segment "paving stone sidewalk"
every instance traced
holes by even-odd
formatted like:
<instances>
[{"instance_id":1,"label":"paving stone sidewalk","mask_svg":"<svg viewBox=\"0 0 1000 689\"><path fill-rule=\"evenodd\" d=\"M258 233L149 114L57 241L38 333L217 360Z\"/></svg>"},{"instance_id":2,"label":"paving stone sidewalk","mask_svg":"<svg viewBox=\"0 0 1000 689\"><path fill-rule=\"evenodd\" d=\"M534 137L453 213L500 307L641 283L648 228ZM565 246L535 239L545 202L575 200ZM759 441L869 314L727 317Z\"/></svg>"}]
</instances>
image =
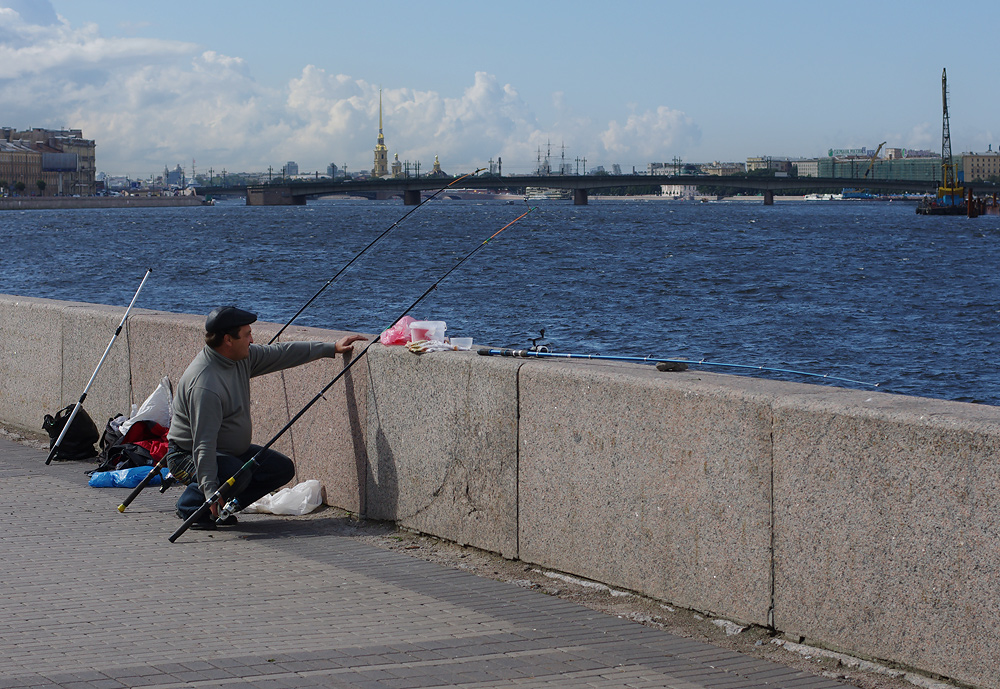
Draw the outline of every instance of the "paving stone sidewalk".
<instances>
[{"instance_id":1,"label":"paving stone sidewalk","mask_svg":"<svg viewBox=\"0 0 1000 689\"><path fill-rule=\"evenodd\" d=\"M293 688L522 687L667 687L674 689L843 689L843 684L602 614L570 602L364 544L345 535L339 517L287 518L264 515L245 516L234 530L189 531L172 545L166 539L180 523L172 514L176 491L146 490L123 515L115 510L128 490L88 488L83 463L43 463L47 453L0 439L0 509L4 510L0 548L0 687L57 687L78 689L215 687L269 689Z\"/></svg>"}]
</instances>

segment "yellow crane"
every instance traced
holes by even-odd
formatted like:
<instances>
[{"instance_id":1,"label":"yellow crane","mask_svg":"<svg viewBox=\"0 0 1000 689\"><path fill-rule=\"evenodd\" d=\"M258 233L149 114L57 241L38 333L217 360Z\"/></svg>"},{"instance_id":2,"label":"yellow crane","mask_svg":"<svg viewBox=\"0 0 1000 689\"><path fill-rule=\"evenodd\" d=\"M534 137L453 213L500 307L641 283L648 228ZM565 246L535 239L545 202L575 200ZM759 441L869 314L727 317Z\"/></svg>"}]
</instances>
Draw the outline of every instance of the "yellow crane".
<instances>
[{"instance_id":1,"label":"yellow crane","mask_svg":"<svg viewBox=\"0 0 1000 689\"><path fill-rule=\"evenodd\" d=\"M882 148L886 143L886 141L882 141L878 146L875 152L871 158L868 168L866 170L864 177L867 178L872 170L875 162Z\"/></svg>"}]
</instances>

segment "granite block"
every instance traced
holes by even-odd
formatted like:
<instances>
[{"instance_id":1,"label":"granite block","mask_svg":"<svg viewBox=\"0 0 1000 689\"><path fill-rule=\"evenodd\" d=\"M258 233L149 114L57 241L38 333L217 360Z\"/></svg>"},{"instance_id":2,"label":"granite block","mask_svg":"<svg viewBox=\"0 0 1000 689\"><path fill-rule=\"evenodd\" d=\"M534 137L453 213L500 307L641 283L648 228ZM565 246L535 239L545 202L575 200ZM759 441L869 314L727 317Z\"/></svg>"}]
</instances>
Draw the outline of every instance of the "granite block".
<instances>
[{"instance_id":1,"label":"granite block","mask_svg":"<svg viewBox=\"0 0 1000 689\"><path fill-rule=\"evenodd\" d=\"M646 365L545 362L525 364L520 371L520 558L691 608L725 615L766 625L770 603L770 398L742 379L701 373L663 374Z\"/></svg>"},{"instance_id":2,"label":"granite block","mask_svg":"<svg viewBox=\"0 0 1000 689\"><path fill-rule=\"evenodd\" d=\"M1000 408L883 394L831 391L825 393L784 398L775 411L775 625L784 631L856 655L894 661L979 686L993 686L1000 673L1000 600L997 595L1000 578L1000 485Z\"/></svg>"},{"instance_id":3,"label":"granite block","mask_svg":"<svg viewBox=\"0 0 1000 689\"><path fill-rule=\"evenodd\" d=\"M42 419L46 413L54 413L67 404L63 402L62 375L62 302L0 294L0 416L6 423L37 433L41 432Z\"/></svg>"},{"instance_id":4,"label":"granite block","mask_svg":"<svg viewBox=\"0 0 1000 689\"><path fill-rule=\"evenodd\" d=\"M369 351L368 430L368 456L371 460L367 494L367 517L394 520L406 527L513 557L517 554L517 362L489 359L470 352L445 351L416 355L403 348L377 345Z\"/></svg>"}]
</instances>

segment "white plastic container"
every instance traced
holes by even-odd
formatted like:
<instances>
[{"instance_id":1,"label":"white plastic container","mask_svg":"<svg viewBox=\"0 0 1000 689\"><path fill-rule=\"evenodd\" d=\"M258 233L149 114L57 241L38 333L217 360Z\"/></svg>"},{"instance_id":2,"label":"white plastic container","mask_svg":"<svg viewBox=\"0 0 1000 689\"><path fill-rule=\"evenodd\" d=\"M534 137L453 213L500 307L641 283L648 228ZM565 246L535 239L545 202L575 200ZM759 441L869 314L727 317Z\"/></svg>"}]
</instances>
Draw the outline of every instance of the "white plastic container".
<instances>
[{"instance_id":1,"label":"white plastic container","mask_svg":"<svg viewBox=\"0 0 1000 689\"><path fill-rule=\"evenodd\" d=\"M450 343L456 348L462 350L467 350L471 349L473 342L473 338L469 337L450 337Z\"/></svg>"},{"instance_id":2,"label":"white plastic container","mask_svg":"<svg viewBox=\"0 0 1000 689\"><path fill-rule=\"evenodd\" d=\"M446 322L440 321L415 321L410 324L411 341L417 341L421 340L430 341L443 342L445 338Z\"/></svg>"}]
</instances>

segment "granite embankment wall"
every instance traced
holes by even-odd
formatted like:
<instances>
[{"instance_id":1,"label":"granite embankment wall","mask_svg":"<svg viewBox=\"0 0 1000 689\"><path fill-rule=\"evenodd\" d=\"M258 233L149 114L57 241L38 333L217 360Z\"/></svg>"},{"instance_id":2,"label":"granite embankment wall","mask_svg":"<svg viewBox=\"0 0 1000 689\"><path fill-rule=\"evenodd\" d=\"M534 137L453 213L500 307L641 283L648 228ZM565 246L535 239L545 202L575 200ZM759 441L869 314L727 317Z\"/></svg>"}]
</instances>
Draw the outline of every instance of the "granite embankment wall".
<instances>
[{"instance_id":1,"label":"granite embankment wall","mask_svg":"<svg viewBox=\"0 0 1000 689\"><path fill-rule=\"evenodd\" d=\"M763 625L851 654L892 662L982 687L1000 688L1000 537L1000 408L699 372L663 373L638 365L499 359L462 351L419 355L377 345L275 446L295 458L300 479L319 478L326 487L328 503L417 530L738 621ZM0 422L38 431L43 414L76 402L123 314L122 308L0 295ZM129 379L140 403L165 374L176 381L202 342L203 317L136 310L90 391L86 406L98 425L130 406ZM344 366L340 357L254 380L253 411L258 442L264 442ZM284 339L334 340L341 332L292 327ZM254 338L265 343L279 326L259 322Z\"/></svg>"}]
</instances>

